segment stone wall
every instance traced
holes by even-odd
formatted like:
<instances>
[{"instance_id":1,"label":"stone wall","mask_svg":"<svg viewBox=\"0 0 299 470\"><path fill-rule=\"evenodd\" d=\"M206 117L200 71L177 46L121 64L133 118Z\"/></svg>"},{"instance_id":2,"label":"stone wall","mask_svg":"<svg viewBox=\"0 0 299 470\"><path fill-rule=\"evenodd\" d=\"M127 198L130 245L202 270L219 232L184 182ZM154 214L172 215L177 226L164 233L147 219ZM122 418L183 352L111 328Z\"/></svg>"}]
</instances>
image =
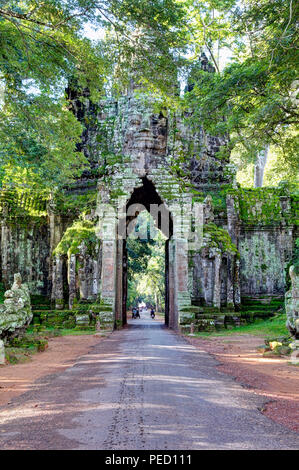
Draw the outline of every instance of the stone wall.
<instances>
[{"instance_id":1,"label":"stone wall","mask_svg":"<svg viewBox=\"0 0 299 470\"><path fill-rule=\"evenodd\" d=\"M296 341L295 345L299 354L299 276L298 267L292 266L289 269L291 284L290 290L285 294L285 308L287 316L287 321L286 325L292 335Z\"/></svg>"},{"instance_id":2,"label":"stone wall","mask_svg":"<svg viewBox=\"0 0 299 470\"><path fill-rule=\"evenodd\" d=\"M238 247L240 252L241 266L241 292L243 296L259 297L266 296L283 296L285 289L287 264L291 261L296 233L296 197L289 194L287 187L280 186L276 188L260 188L253 190L239 190L239 196L239 234Z\"/></svg>"},{"instance_id":3,"label":"stone wall","mask_svg":"<svg viewBox=\"0 0 299 470\"><path fill-rule=\"evenodd\" d=\"M38 294L49 295L51 290L50 277L50 233L48 221L46 217L28 218L24 220L8 221L2 219L1 226L1 270L2 280L7 288L12 283L14 272L20 272L24 280L27 284L32 294Z\"/></svg>"},{"instance_id":4,"label":"stone wall","mask_svg":"<svg viewBox=\"0 0 299 470\"><path fill-rule=\"evenodd\" d=\"M240 270L241 274L241 292L243 296L255 297L273 295L283 296L285 291L286 267L291 258L293 250L293 227L273 227L243 227L240 234L239 247L241 262Z\"/></svg>"}]
</instances>

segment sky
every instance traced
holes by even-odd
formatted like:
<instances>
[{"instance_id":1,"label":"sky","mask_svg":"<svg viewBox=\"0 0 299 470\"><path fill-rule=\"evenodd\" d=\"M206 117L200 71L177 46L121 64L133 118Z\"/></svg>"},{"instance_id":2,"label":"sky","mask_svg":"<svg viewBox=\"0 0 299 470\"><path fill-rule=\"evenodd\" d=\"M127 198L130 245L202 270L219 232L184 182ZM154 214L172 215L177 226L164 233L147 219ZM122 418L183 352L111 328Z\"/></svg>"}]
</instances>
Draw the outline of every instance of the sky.
<instances>
[{"instance_id":1,"label":"sky","mask_svg":"<svg viewBox=\"0 0 299 470\"><path fill-rule=\"evenodd\" d=\"M91 40L95 41L103 39L105 35L105 30L104 28L96 27L91 23L87 23L84 28L84 36ZM232 57L232 53L230 49L225 47L220 49L220 62L219 64L220 70L223 70L228 63L230 62Z\"/></svg>"}]
</instances>

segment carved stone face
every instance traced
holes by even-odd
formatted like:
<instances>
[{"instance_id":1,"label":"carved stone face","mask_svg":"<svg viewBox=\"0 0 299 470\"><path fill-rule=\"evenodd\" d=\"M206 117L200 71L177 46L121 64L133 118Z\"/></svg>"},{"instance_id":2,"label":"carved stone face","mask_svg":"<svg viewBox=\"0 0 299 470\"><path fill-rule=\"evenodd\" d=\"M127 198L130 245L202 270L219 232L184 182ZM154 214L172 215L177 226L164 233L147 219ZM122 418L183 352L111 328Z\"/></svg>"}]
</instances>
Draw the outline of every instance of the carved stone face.
<instances>
[{"instance_id":1,"label":"carved stone face","mask_svg":"<svg viewBox=\"0 0 299 470\"><path fill-rule=\"evenodd\" d=\"M164 155L166 152L167 119L161 115L152 114L147 110L142 111L142 109L137 108L136 104L131 107L124 138L125 150L124 148L125 154L138 155L143 155L143 157L159 155Z\"/></svg>"}]
</instances>

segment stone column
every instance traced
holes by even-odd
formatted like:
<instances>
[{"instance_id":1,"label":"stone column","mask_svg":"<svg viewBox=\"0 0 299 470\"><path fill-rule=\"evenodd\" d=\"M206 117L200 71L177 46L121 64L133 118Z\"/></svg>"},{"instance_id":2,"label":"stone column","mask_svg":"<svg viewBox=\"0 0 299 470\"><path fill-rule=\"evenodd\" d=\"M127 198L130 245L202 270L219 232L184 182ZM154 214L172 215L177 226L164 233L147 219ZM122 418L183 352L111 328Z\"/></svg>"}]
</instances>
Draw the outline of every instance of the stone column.
<instances>
[{"instance_id":1,"label":"stone column","mask_svg":"<svg viewBox=\"0 0 299 470\"><path fill-rule=\"evenodd\" d=\"M78 278L80 295L80 299L87 300L90 296L91 289L90 286L92 282L92 277L90 272L91 270L90 261L90 257L87 251L86 247L84 243L82 243L79 248L79 254L77 258L79 263L78 264Z\"/></svg>"},{"instance_id":2,"label":"stone column","mask_svg":"<svg viewBox=\"0 0 299 470\"><path fill-rule=\"evenodd\" d=\"M230 236L233 243L239 248L240 226L240 212L239 201L237 196L228 194L226 198L227 210L228 232ZM233 302L235 307L239 306L241 302L241 291L239 271L240 264L239 259L235 257L230 257L233 266L230 272L228 272L228 276L231 275L231 280L233 287ZM231 296L228 291L228 296L227 303L230 307L231 300Z\"/></svg>"},{"instance_id":3,"label":"stone column","mask_svg":"<svg viewBox=\"0 0 299 470\"><path fill-rule=\"evenodd\" d=\"M186 318L185 317L189 315L186 308L191 305L191 300L190 293L188 289L188 240L182 239L170 239L169 244L169 320L169 324L170 328L177 329L179 324L181 321L185 322ZM184 311L180 310L184 309Z\"/></svg>"},{"instance_id":4,"label":"stone column","mask_svg":"<svg viewBox=\"0 0 299 470\"><path fill-rule=\"evenodd\" d=\"M169 303L169 326L174 329L178 328L179 323L189 322L190 311L188 313L186 307L191 306L191 298L188 286L189 275L188 260L188 243L191 232L191 223L192 205L188 197L186 200L181 199L180 204L173 204L170 208L173 220L173 236L169 242L170 253L169 260L169 285L171 285L172 267L173 264L174 290L174 313L172 316L171 305Z\"/></svg>"},{"instance_id":5,"label":"stone column","mask_svg":"<svg viewBox=\"0 0 299 470\"><path fill-rule=\"evenodd\" d=\"M175 251L176 255L175 263L177 282L177 295L178 309L191 305L191 300L190 293L188 287L188 280L189 276L188 265L188 239L175 239L176 247Z\"/></svg>"},{"instance_id":6,"label":"stone column","mask_svg":"<svg viewBox=\"0 0 299 470\"><path fill-rule=\"evenodd\" d=\"M236 257L235 256L234 265L234 305L237 310L240 308L241 302L241 295L240 276L240 260Z\"/></svg>"},{"instance_id":7,"label":"stone column","mask_svg":"<svg viewBox=\"0 0 299 470\"><path fill-rule=\"evenodd\" d=\"M218 252L218 249L215 254L214 265L214 276L213 297L213 306L220 309L221 301L221 278L220 274L221 264L221 252Z\"/></svg>"},{"instance_id":8,"label":"stone column","mask_svg":"<svg viewBox=\"0 0 299 470\"><path fill-rule=\"evenodd\" d=\"M101 299L99 313L99 320L102 327L111 329L116 326L115 317L116 278L116 250L117 236L116 238L117 219L115 207L107 203L108 194L102 194L102 198L97 207L97 213L99 217L99 228L97 234L101 244Z\"/></svg>"},{"instance_id":9,"label":"stone column","mask_svg":"<svg viewBox=\"0 0 299 470\"><path fill-rule=\"evenodd\" d=\"M56 256L55 256L52 274L52 294L51 298L54 303L55 301L55 308L58 309L63 309L64 305L63 294L63 257L62 257L58 255Z\"/></svg>"},{"instance_id":10,"label":"stone column","mask_svg":"<svg viewBox=\"0 0 299 470\"><path fill-rule=\"evenodd\" d=\"M169 276L169 239L167 239L165 245L165 326L169 326Z\"/></svg>"},{"instance_id":11,"label":"stone column","mask_svg":"<svg viewBox=\"0 0 299 470\"><path fill-rule=\"evenodd\" d=\"M178 314L177 293L177 282L175 265L176 261L176 245L175 240L171 239L168 244L169 250L169 327L173 329L178 329Z\"/></svg>"},{"instance_id":12,"label":"stone column","mask_svg":"<svg viewBox=\"0 0 299 470\"><path fill-rule=\"evenodd\" d=\"M76 295L76 254L71 254L68 260L68 274L69 294L69 308L72 309Z\"/></svg>"},{"instance_id":13,"label":"stone column","mask_svg":"<svg viewBox=\"0 0 299 470\"><path fill-rule=\"evenodd\" d=\"M102 240L102 273L101 278L102 282L101 289L101 306L102 308L99 313L101 325L106 324L108 328L112 328L116 326L115 316L116 300L116 244L117 244L116 240Z\"/></svg>"},{"instance_id":14,"label":"stone column","mask_svg":"<svg viewBox=\"0 0 299 470\"><path fill-rule=\"evenodd\" d=\"M55 302L55 292L56 288L54 282L56 276L55 272L55 260L52 255L54 250L58 244L61 240L66 229L69 224L63 217L55 213L55 204L52 198L47 208L49 219L49 244L50 242L49 250L50 254L49 271L49 280L53 279L52 280L52 285L51 300Z\"/></svg>"},{"instance_id":15,"label":"stone column","mask_svg":"<svg viewBox=\"0 0 299 470\"><path fill-rule=\"evenodd\" d=\"M234 195L228 194L226 198L227 211L228 231L232 241L237 247L238 248L240 228L239 203L238 197Z\"/></svg>"},{"instance_id":16,"label":"stone column","mask_svg":"<svg viewBox=\"0 0 299 470\"><path fill-rule=\"evenodd\" d=\"M98 294L99 282L99 264L97 260L92 260L92 288L91 286L92 291L92 295L95 299L96 298Z\"/></svg>"},{"instance_id":17,"label":"stone column","mask_svg":"<svg viewBox=\"0 0 299 470\"><path fill-rule=\"evenodd\" d=\"M103 240L102 245L102 277L101 275L102 283L102 287L101 291L102 295L101 297L103 301L112 305L115 306L116 277L116 240Z\"/></svg>"},{"instance_id":18,"label":"stone column","mask_svg":"<svg viewBox=\"0 0 299 470\"><path fill-rule=\"evenodd\" d=\"M231 307L234 308L234 262L233 255L228 254L227 257L227 290L226 295L227 307Z\"/></svg>"},{"instance_id":19,"label":"stone column","mask_svg":"<svg viewBox=\"0 0 299 470\"><path fill-rule=\"evenodd\" d=\"M122 324L123 296L123 239L118 239L116 243L116 269L115 300L115 318L117 326L119 326Z\"/></svg>"},{"instance_id":20,"label":"stone column","mask_svg":"<svg viewBox=\"0 0 299 470\"><path fill-rule=\"evenodd\" d=\"M9 250L10 234L9 230L5 222L5 218L4 218L3 218L1 222L1 262L2 274L2 278L6 286L8 287L9 283L10 260ZM4 212L4 216L5 217L6 212Z\"/></svg>"}]
</instances>

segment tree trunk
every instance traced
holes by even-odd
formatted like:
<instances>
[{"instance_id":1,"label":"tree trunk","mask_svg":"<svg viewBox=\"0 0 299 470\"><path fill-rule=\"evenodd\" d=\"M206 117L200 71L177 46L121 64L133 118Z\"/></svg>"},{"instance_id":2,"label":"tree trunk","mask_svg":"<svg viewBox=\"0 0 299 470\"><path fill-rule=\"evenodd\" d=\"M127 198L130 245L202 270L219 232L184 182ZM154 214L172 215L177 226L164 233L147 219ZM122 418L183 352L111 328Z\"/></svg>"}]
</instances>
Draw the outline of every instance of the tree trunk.
<instances>
[{"instance_id":1,"label":"tree trunk","mask_svg":"<svg viewBox=\"0 0 299 470\"><path fill-rule=\"evenodd\" d=\"M266 148L257 153L257 158L254 169L254 186L255 188L260 187L262 187L263 183L265 164L266 166L269 149L269 145L266 146Z\"/></svg>"}]
</instances>

